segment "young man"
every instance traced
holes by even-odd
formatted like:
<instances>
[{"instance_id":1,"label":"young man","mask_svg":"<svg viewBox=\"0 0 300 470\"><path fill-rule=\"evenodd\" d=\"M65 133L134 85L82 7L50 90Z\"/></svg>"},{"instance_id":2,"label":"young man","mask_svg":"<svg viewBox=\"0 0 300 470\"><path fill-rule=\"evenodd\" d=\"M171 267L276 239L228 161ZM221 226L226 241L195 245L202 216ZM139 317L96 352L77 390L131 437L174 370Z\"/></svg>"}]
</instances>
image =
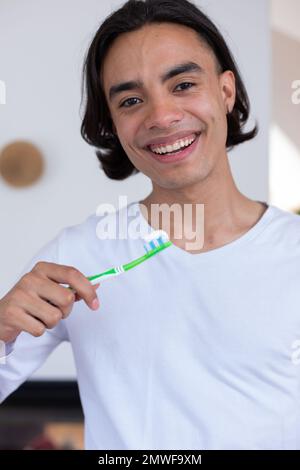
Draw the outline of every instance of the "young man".
<instances>
[{"instance_id":1,"label":"young man","mask_svg":"<svg viewBox=\"0 0 300 470\"><path fill-rule=\"evenodd\" d=\"M73 348L85 418L86 449L300 449L300 376L299 357L300 321L300 218L275 207L247 198L237 188L231 174L227 150L254 137L258 129L243 134L242 128L249 115L248 97L234 61L220 33L207 17L188 1L143 1L129 1L102 24L90 47L85 66L87 101L81 135L97 149L97 156L107 176L113 179L123 179L140 170L152 180L153 190L146 200L129 205L131 213L135 212L142 231L165 226L147 216L154 204L178 207L204 205L203 245L188 250L185 231L179 239L173 235L181 222L173 218L168 233L174 244L152 260L114 280L101 284L101 306L97 304L96 291L84 277L135 258L141 255L142 242L129 237L100 240L99 218L92 215L82 224L67 228L36 255L19 281L0 302L0 338L6 345L8 357L0 370L0 400L4 399L28 377L61 341L69 340ZM129 216L123 208L117 216L122 230ZM115 223L115 215L107 215L100 221L109 226ZM77 296L59 284L68 284L76 290ZM89 314L87 306L98 311Z\"/></svg>"}]
</instances>

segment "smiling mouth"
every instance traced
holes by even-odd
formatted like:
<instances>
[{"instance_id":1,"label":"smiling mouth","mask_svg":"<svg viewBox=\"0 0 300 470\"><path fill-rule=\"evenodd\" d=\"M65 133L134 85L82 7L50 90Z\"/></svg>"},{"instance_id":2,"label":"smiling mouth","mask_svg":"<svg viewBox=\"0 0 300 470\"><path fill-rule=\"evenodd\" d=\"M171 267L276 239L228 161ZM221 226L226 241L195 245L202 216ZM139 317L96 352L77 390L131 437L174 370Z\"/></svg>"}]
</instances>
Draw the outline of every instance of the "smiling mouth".
<instances>
[{"instance_id":1,"label":"smiling mouth","mask_svg":"<svg viewBox=\"0 0 300 470\"><path fill-rule=\"evenodd\" d=\"M188 138L180 139L173 144L171 145L167 145L155 146L157 147L151 146L152 145L147 146L147 150L151 152L153 155L160 156L170 156L175 155L190 147L197 139L201 134L201 132L194 134Z\"/></svg>"}]
</instances>

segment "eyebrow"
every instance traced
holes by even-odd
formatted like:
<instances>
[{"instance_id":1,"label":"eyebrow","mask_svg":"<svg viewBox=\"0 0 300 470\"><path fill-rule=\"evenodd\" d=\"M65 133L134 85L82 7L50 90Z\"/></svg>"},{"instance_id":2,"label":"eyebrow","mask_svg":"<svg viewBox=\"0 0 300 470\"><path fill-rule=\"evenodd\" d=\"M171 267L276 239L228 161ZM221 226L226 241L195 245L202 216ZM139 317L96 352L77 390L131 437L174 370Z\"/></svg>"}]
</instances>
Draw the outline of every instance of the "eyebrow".
<instances>
[{"instance_id":1,"label":"eyebrow","mask_svg":"<svg viewBox=\"0 0 300 470\"><path fill-rule=\"evenodd\" d=\"M178 75L189 72L193 72L204 73L204 69L196 63L192 62L185 63L179 64L175 66L168 70L160 77L161 83L164 83L170 79ZM139 80L135 80L131 81L123 82L112 86L109 91L109 99L111 100L118 94L124 91L139 89L143 88L143 83Z\"/></svg>"}]
</instances>

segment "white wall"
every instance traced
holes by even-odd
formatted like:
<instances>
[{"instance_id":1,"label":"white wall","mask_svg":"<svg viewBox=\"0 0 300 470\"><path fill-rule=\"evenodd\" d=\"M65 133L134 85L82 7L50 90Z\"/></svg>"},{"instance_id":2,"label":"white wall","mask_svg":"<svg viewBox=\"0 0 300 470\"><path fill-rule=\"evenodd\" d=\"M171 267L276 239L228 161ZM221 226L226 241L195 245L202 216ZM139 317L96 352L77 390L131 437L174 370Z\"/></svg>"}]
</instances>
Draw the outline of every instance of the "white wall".
<instances>
[{"instance_id":1,"label":"white wall","mask_svg":"<svg viewBox=\"0 0 300 470\"><path fill-rule=\"evenodd\" d=\"M93 150L80 137L80 117L79 113L81 68L85 51L94 33L104 17L123 2L119 1L95 0L76 1L72 0L25 0L0 0L0 79L5 81L7 89L7 105L0 105L0 148L15 139L29 139L38 145L44 153L47 165L44 177L38 184L28 189L12 189L0 180L1 237L0 252L1 279L0 296L7 292L30 257L45 243L54 237L60 228L82 221L103 201L117 204L118 194L128 195L128 202L140 199L151 191L150 181L140 174L124 182L114 182L107 179L99 169ZM249 2L237 0L207 0L196 2L219 26L235 55L247 87L252 105L253 117L258 118L261 131L257 140L238 147L230 156L234 175L241 190L250 197L260 200L268 200L268 146L270 67L269 0L253 0ZM73 377L74 369L68 345L62 345L34 377ZM247 129L254 123L252 119Z\"/></svg>"},{"instance_id":2,"label":"white wall","mask_svg":"<svg viewBox=\"0 0 300 470\"><path fill-rule=\"evenodd\" d=\"M300 175L300 134L299 130L300 118L300 105L299 101L300 91L300 31L299 27L300 9L300 0L272 0L271 4L272 42L272 72L273 82L270 157L270 202L275 205L285 210L300 211L300 191L299 187ZM293 96L296 92L298 97L295 103ZM298 81L297 90L292 85Z\"/></svg>"}]
</instances>

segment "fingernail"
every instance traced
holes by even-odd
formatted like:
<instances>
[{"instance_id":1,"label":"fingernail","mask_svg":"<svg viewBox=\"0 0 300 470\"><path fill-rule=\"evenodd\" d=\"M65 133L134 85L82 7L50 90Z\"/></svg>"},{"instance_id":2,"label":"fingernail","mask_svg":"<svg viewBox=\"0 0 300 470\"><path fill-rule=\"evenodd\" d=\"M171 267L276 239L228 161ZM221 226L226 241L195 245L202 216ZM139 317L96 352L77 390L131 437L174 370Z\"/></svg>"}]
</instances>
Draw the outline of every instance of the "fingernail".
<instances>
[{"instance_id":1,"label":"fingernail","mask_svg":"<svg viewBox=\"0 0 300 470\"><path fill-rule=\"evenodd\" d=\"M99 302L98 298L95 298L92 303L91 305L93 310L94 310L98 309L100 305Z\"/></svg>"}]
</instances>

